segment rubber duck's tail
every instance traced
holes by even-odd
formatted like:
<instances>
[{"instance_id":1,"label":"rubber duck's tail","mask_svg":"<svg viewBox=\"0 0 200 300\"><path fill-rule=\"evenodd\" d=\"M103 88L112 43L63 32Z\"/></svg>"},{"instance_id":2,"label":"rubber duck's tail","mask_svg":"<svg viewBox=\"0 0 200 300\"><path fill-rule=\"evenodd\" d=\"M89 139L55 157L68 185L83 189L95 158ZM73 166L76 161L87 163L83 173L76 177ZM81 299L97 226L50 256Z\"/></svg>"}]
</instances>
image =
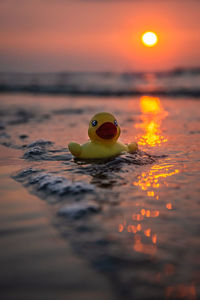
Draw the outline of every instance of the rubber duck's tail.
<instances>
[{"instance_id":1,"label":"rubber duck's tail","mask_svg":"<svg viewBox=\"0 0 200 300\"><path fill-rule=\"evenodd\" d=\"M68 145L69 150L72 154L73 155L76 157L79 157L81 153L81 148L80 144L74 142L70 142Z\"/></svg>"}]
</instances>

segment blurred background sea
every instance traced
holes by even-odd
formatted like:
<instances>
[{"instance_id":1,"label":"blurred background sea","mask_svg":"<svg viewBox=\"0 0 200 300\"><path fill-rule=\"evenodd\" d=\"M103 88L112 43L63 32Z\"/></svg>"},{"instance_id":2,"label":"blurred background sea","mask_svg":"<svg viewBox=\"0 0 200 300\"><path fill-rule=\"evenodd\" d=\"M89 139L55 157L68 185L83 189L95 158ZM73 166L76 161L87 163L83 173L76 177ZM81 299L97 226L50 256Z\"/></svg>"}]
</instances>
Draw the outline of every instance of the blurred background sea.
<instances>
[{"instance_id":1,"label":"blurred background sea","mask_svg":"<svg viewBox=\"0 0 200 300\"><path fill-rule=\"evenodd\" d=\"M0 73L0 92L29 92L37 94L62 94L71 95L104 96L119 96L117 97L140 95L144 94L162 96L167 96L180 97L185 96L196 97L200 97L200 68L188 68L186 69L178 68L171 71L153 72L125 72L121 73L111 72L63 72L41 73L16 73L14 72Z\"/></svg>"}]
</instances>

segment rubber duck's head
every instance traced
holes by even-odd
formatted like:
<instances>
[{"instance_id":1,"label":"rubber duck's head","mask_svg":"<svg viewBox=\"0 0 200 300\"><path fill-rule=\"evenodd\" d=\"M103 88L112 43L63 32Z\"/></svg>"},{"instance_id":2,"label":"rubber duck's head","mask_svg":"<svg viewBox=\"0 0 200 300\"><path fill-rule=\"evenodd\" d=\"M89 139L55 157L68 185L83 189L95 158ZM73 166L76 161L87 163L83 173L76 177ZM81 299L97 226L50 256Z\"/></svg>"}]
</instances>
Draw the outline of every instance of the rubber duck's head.
<instances>
[{"instance_id":1,"label":"rubber duck's head","mask_svg":"<svg viewBox=\"0 0 200 300\"><path fill-rule=\"evenodd\" d=\"M114 143L119 138L121 131L116 119L112 114L104 112L100 113L99 113L92 117L90 121L88 132L89 138L90 136L91 141L97 141L105 143Z\"/></svg>"}]
</instances>

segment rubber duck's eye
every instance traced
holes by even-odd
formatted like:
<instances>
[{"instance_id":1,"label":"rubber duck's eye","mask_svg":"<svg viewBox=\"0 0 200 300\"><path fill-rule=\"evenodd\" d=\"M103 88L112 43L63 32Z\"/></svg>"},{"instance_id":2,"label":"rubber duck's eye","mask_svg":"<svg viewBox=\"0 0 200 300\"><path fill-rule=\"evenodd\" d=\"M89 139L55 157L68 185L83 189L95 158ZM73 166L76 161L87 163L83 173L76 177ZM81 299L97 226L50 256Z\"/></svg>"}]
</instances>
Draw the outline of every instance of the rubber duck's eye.
<instances>
[{"instance_id":1,"label":"rubber duck's eye","mask_svg":"<svg viewBox=\"0 0 200 300\"><path fill-rule=\"evenodd\" d=\"M115 126L118 126L118 124L116 120L114 122Z\"/></svg>"},{"instance_id":2,"label":"rubber duck's eye","mask_svg":"<svg viewBox=\"0 0 200 300\"><path fill-rule=\"evenodd\" d=\"M93 127L95 127L96 126L98 122L95 120L94 120L91 122Z\"/></svg>"}]
</instances>

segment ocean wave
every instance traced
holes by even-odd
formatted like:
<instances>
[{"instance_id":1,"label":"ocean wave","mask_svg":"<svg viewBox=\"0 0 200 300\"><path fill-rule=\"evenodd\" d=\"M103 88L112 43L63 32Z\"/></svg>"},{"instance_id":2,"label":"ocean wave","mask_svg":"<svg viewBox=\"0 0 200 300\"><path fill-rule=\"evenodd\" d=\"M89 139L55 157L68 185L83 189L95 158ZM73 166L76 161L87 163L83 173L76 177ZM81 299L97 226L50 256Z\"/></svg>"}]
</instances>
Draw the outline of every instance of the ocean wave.
<instances>
[{"instance_id":1,"label":"ocean wave","mask_svg":"<svg viewBox=\"0 0 200 300\"><path fill-rule=\"evenodd\" d=\"M46 94L63 95L82 96L113 97L137 96L146 94L154 96L193 97L200 97L200 68L186 69L179 68L168 72L155 72L151 73L135 72L112 73L112 72L93 73L89 72L73 72L51 73L37 73L33 74L19 73L0 73L0 92Z\"/></svg>"}]
</instances>

